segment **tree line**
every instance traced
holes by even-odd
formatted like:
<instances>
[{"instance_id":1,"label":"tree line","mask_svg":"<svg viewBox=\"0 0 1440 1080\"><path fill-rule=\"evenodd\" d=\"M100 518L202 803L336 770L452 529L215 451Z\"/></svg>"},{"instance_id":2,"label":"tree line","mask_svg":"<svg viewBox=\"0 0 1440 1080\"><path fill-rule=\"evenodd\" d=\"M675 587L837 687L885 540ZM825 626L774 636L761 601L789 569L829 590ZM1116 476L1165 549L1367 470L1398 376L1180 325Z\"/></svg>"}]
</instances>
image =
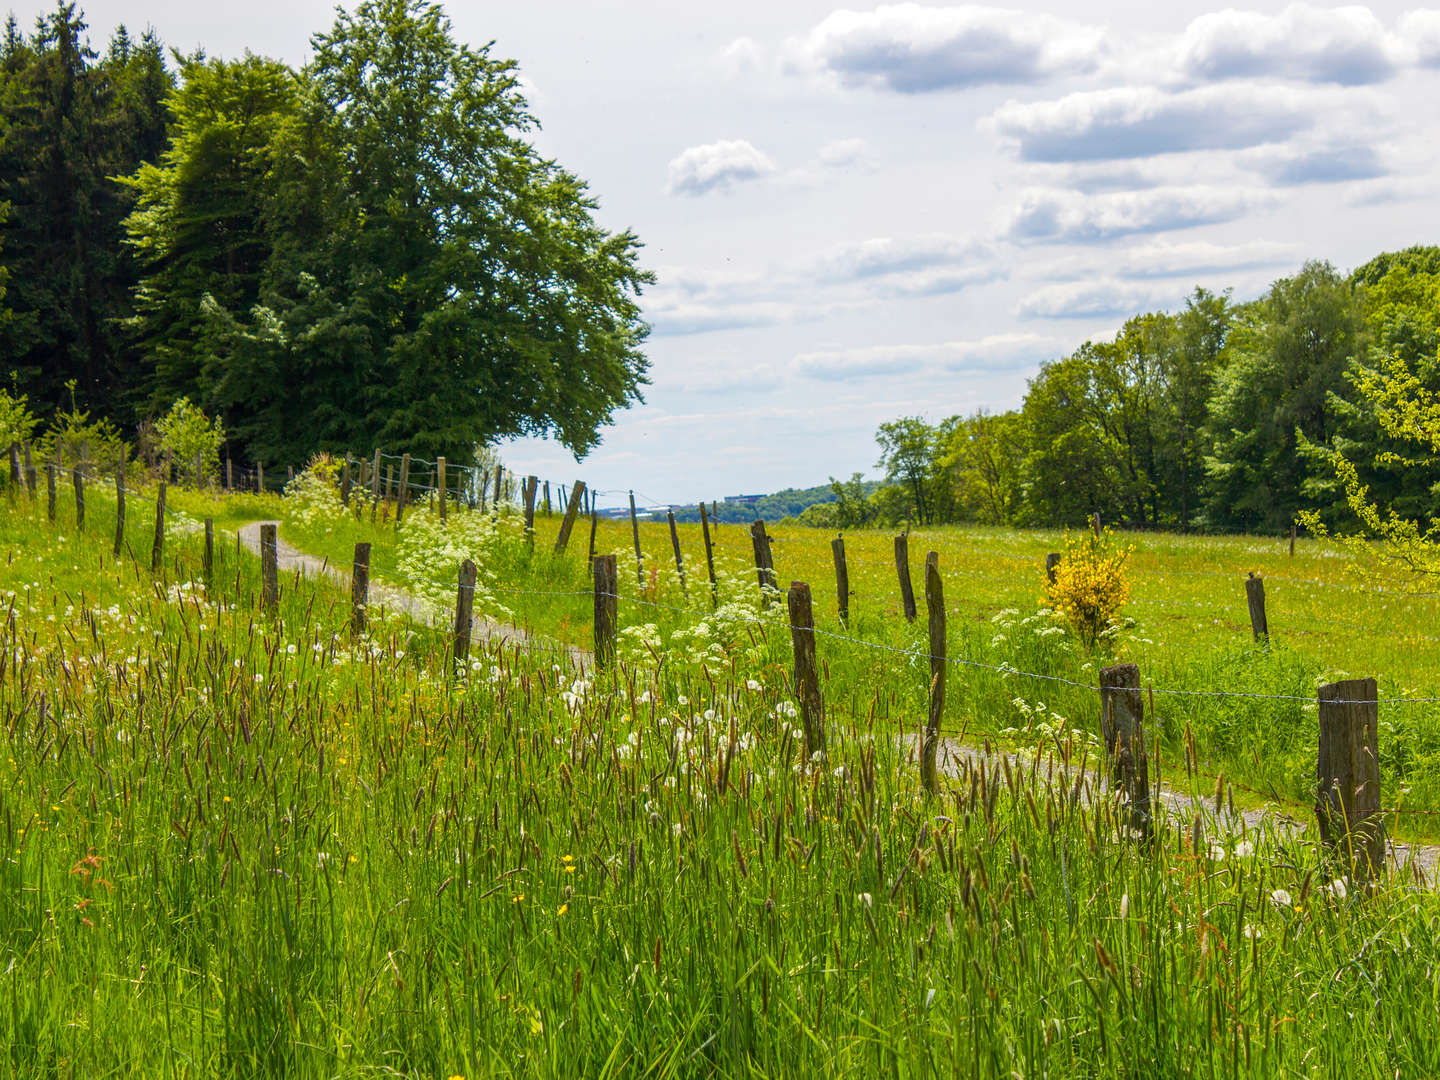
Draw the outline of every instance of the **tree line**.
<instances>
[{"instance_id":1,"label":"tree line","mask_svg":"<svg viewBox=\"0 0 1440 1080\"><path fill-rule=\"evenodd\" d=\"M465 461L475 445L518 434L552 434L579 455L594 445L613 412L639 399L648 371L638 296L649 281L634 234L602 229L584 181L538 153L528 141L536 127L513 62L456 41L441 7L418 0L367 0L312 38L312 60L301 69L253 54L233 61L167 51L153 30L136 39L122 26L101 53L90 46L84 15L63 2L25 35L11 15L0 39L0 376L46 420L68 400L133 430L185 397L223 421L235 460L299 462L316 451L385 445Z\"/></svg>"},{"instance_id":2,"label":"tree line","mask_svg":"<svg viewBox=\"0 0 1440 1080\"><path fill-rule=\"evenodd\" d=\"M1017 409L953 417L934 424L915 416L882 423L877 433L886 483L867 497L858 482L831 480L834 500L805 512L817 524L981 522L1026 525L1079 525L1098 511L1104 520L1135 528L1211 529L1284 532L1304 510L1343 527L1354 518L1335 467L1336 454L1352 464L1372 499L1410 520L1440 518L1440 458L1416 454L1379 412L1386 404L1359 391L1385 364L1400 361L1426 393L1440 388L1440 247L1415 247L1378 256L1346 276L1326 262L1310 262L1249 302L1197 288L1180 311L1143 313L1128 320L1112 340L1086 342L1067 356L1042 365Z\"/></svg>"}]
</instances>

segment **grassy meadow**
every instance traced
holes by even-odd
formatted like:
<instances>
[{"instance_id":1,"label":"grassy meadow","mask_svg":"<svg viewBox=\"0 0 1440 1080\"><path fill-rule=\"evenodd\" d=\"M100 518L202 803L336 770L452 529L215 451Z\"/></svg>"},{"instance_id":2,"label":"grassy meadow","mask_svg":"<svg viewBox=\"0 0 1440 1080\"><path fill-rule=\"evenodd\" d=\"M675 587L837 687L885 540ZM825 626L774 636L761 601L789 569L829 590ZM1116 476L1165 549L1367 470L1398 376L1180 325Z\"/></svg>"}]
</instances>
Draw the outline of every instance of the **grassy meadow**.
<instances>
[{"instance_id":1,"label":"grassy meadow","mask_svg":"<svg viewBox=\"0 0 1440 1080\"><path fill-rule=\"evenodd\" d=\"M923 716L927 666L913 655L921 634L897 614L889 536L851 534L852 620L836 625L827 535L773 527L778 577L813 583L817 618L820 640L831 754L811 766L797 743L783 604L758 607L744 529L718 530L718 607L709 604L697 529L682 529L689 596L674 577L664 524L641 527L647 568L621 567L621 667L584 678L547 649L478 649L457 667L443 633L379 612L366 636L351 635L348 593L321 580L284 576L278 616L261 613L257 565L228 531L248 518L277 517L288 541L344 565L357 538L374 542L374 575L427 596L443 611L462 553L482 563L477 608L558 641L590 644L585 526L566 557L550 554L558 519L541 519L533 554L514 522L472 514L357 523L316 490L283 500L175 492L164 569L149 573L150 505L132 496L125 554L112 558L113 509L95 487L82 534L66 499L52 524L41 499L0 495L0 845L0 1076L470 1077L489 1076L1424 1076L1440 1072L1437 897L1395 878L1366 898L1323 865L1314 846L1268 824L1231 833L1206 812L1137 844L1077 768L1095 760L1093 692L993 668L1088 682L1113 654L1136 659L1154 685L1162 748L1175 763L1188 726L1206 768L1303 797L1316 717L1304 700L1168 698L1161 690L1238 688L1305 698L1339 670L1380 675L1382 694L1427 694L1428 638L1382 634L1384 626L1426 631L1430 600L1356 594L1342 560L1302 543L1292 562L1279 541L1135 537L1131 625L1100 656L1083 651L1043 608L1040 565L1055 535L952 529L911 534L912 559L940 551L953 656L990 667L952 666L946 728L994 737L1023 752L962 767L928 800L894 736ZM1387 794L1432 806L1432 709L1381 706ZM1275 646L1250 645L1240 578L1251 568L1266 574ZM223 521L212 578L202 578L199 519ZM598 550L629 551L629 525L600 524ZM1215 786L1170 763L1166 783Z\"/></svg>"}]
</instances>

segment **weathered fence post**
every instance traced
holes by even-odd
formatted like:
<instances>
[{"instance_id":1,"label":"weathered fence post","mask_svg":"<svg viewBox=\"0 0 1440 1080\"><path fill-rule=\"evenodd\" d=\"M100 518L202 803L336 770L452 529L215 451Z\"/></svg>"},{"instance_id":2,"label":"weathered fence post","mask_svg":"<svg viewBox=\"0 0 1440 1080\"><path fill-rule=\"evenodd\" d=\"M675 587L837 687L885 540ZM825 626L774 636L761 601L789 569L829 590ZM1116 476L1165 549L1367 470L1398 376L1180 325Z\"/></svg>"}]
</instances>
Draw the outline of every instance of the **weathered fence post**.
<instances>
[{"instance_id":1,"label":"weathered fence post","mask_svg":"<svg viewBox=\"0 0 1440 1080\"><path fill-rule=\"evenodd\" d=\"M819 685L813 625L812 601L809 585L803 582L791 582L787 599L794 657L794 689L798 702L804 735L807 764L818 765L824 761L826 749L826 736L824 720L824 704Z\"/></svg>"},{"instance_id":2,"label":"weathered fence post","mask_svg":"<svg viewBox=\"0 0 1440 1080\"><path fill-rule=\"evenodd\" d=\"M163 560L164 539L165 531L165 514L167 483L162 473L157 491L155 525L152 549L151 569L153 573L159 573Z\"/></svg>"},{"instance_id":3,"label":"weathered fence post","mask_svg":"<svg viewBox=\"0 0 1440 1080\"><path fill-rule=\"evenodd\" d=\"M543 512L546 517L552 516L552 507L550 491L550 482L546 481L543 486Z\"/></svg>"},{"instance_id":4,"label":"weathered fence post","mask_svg":"<svg viewBox=\"0 0 1440 1080\"><path fill-rule=\"evenodd\" d=\"M410 468L410 456L408 452L402 455L399 478L399 486L396 509L395 523L398 528L402 520L404 510L408 500L408 491Z\"/></svg>"},{"instance_id":5,"label":"weathered fence post","mask_svg":"<svg viewBox=\"0 0 1440 1080\"><path fill-rule=\"evenodd\" d=\"M643 567L643 555L641 549L640 536L638 526L638 520L633 489L629 493L630 515L631 519L633 540L637 566L637 581L643 587L644 582Z\"/></svg>"},{"instance_id":6,"label":"weathered fence post","mask_svg":"<svg viewBox=\"0 0 1440 1080\"><path fill-rule=\"evenodd\" d=\"M614 664L618 623L618 576L616 555L611 554L597 555L593 563L594 613L594 657L597 671L609 668Z\"/></svg>"},{"instance_id":7,"label":"weathered fence post","mask_svg":"<svg viewBox=\"0 0 1440 1080\"><path fill-rule=\"evenodd\" d=\"M1293 559L1295 552L1297 528L1296 524L1292 523L1290 528L1289 549L1289 556Z\"/></svg>"},{"instance_id":8,"label":"weathered fence post","mask_svg":"<svg viewBox=\"0 0 1440 1080\"><path fill-rule=\"evenodd\" d=\"M838 619L843 624L848 623L849 612L848 605L850 592L848 582L848 567L843 536L837 536L831 544L836 579Z\"/></svg>"},{"instance_id":9,"label":"weathered fence post","mask_svg":"<svg viewBox=\"0 0 1440 1080\"><path fill-rule=\"evenodd\" d=\"M943 587L938 566L938 552L931 551L927 555L925 567L925 590L927 603L931 681L930 687L928 719L923 734L920 757L922 785L927 793L932 795L938 792L936 761L939 735L944 710L947 672L947 639Z\"/></svg>"},{"instance_id":10,"label":"weathered fence post","mask_svg":"<svg viewBox=\"0 0 1440 1080\"><path fill-rule=\"evenodd\" d=\"M227 456L226 462L225 485L227 491L233 490L233 460Z\"/></svg>"},{"instance_id":11,"label":"weathered fence post","mask_svg":"<svg viewBox=\"0 0 1440 1080\"><path fill-rule=\"evenodd\" d=\"M340 485L342 505L348 510L350 503L352 487L351 478L351 466L350 453L347 449L342 466L341 481Z\"/></svg>"},{"instance_id":12,"label":"weathered fence post","mask_svg":"<svg viewBox=\"0 0 1440 1080\"><path fill-rule=\"evenodd\" d=\"M294 482L294 469L293 465L287 465L287 485Z\"/></svg>"},{"instance_id":13,"label":"weathered fence post","mask_svg":"<svg viewBox=\"0 0 1440 1080\"><path fill-rule=\"evenodd\" d=\"M381 449L375 448L373 455L373 462L371 468L371 495L372 507L379 504L381 489Z\"/></svg>"},{"instance_id":14,"label":"weathered fence post","mask_svg":"<svg viewBox=\"0 0 1440 1080\"><path fill-rule=\"evenodd\" d=\"M366 631L368 620L368 593L371 545L367 542L359 542L354 545L352 576L352 628L355 634L360 635Z\"/></svg>"},{"instance_id":15,"label":"weathered fence post","mask_svg":"<svg viewBox=\"0 0 1440 1080\"><path fill-rule=\"evenodd\" d=\"M53 523L56 518L56 506L57 502L56 489L56 478L57 470L54 463L48 463L47 468L47 491L48 497L47 506L48 520Z\"/></svg>"},{"instance_id":16,"label":"weathered fence post","mask_svg":"<svg viewBox=\"0 0 1440 1080\"><path fill-rule=\"evenodd\" d=\"M715 574L712 542L709 518L708 519L706 509L703 499L699 503L702 528L702 533L706 556L707 573L710 589L712 608L718 604L718 588Z\"/></svg>"},{"instance_id":17,"label":"weathered fence post","mask_svg":"<svg viewBox=\"0 0 1440 1080\"><path fill-rule=\"evenodd\" d=\"M673 510L667 512L669 529L677 572L680 582L683 594L688 597L688 591L682 557L675 516Z\"/></svg>"},{"instance_id":18,"label":"weathered fence post","mask_svg":"<svg viewBox=\"0 0 1440 1080\"><path fill-rule=\"evenodd\" d=\"M11 442L9 448L10 470L10 486L12 493L19 490L23 483L23 474L21 464L19 442Z\"/></svg>"},{"instance_id":19,"label":"weathered fence post","mask_svg":"<svg viewBox=\"0 0 1440 1080\"><path fill-rule=\"evenodd\" d=\"M525 533L528 545L533 549L535 532L534 527L536 496L538 478L533 475L526 477L523 487L524 509Z\"/></svg>"},{"instance_id":20,"label":"weathered fence post","mask_svg":"<svg viewBox=\"0 0 1440 1080\"><path fill-rule=\"evenodd\" d=\"M1322 842L1346 864L1355 880L1368 883L1378 877L1385 864L1385 837L1380 805L1380 776L1378 762L1378 689L1376 679L1366 678L1331 683L1318 689L1319 729L1316 808Z\"/></svg>"},{"instance_id":21,"label":"weathered fence post","mask_svg":"<svg viewBox=\"0 0 1440 1080\"><path fill-rule=\"evenodd\" d=\"M1263 578L1251 571L1245 582L1246 593L1254 641L1268 643L1268 626L1266 614Z\"/></svg>"},{"instance_id":22,"label":"weathered fence post","mask_svg":"<svg viewBox=\"0 0 1440 1080\"><path fill-rule=\"evenodd\" d=\"M497 464L495 471L494 492L494 509L498 512L503 495L502 486L504 475L503 465Z\"/></svg>"},{"instance_id":23,"label":"weathered fence post","mask_svg":"<svg viewBox=\"0 0 1440 1080\"><path fill-rule=\"evenodd\" d=\"M558 554L566 551L573 526L579 509L581 496L585 489L585 483L576 480L566 506L564 515L554 550Z\"/></svg>"},{"instance_id":24,"label":"weathered fence post","mask_svg":"<svg viewBox=\"0 0 1440 1080\"><path fill-rule=\"evenodd\" d=\"M1047 553L1045 567L1047 583L1053 585L1056 579L1056 569L1061 562L1063 557L1061 553L1055 552Z\"/></svg>"},{"instance_id":25,"label":"weathered fence post","mask_svg":"<svg viewBox=\"0 0 1440 1080\"><path fill-rule=\"evenodd\" d=\"M481 512L485 512L490 479L488 470L482 472L480 477L479 500L479 508Z\"/></svg>"},{"instance_id":26,"label":"weathered fence post","mask_svg":"<svg viewBox=\"0 0 1440 1080\"><path fill-rule=\"evenodd\" d=\"M273 522L260 525L260 550L262 577L262 607L267 614L274 614L278 607L278 572L277 527Z\"/></svg>"},{"instance_id":27,"label":"weathered fence post","mask_svg":"<svg viewBox=\"0 0 1440 1080\"><path fill-rule=\"evenodd\" d=\"M763 519L757 518L751 527L752 546L758 581L761 591L762 608L769 605L769 590L778 590L777 580L773 566L773 559L770 542ZM805 589L807 611L809 607L809 592L806 584Z\"/></svg>"},{"instance_id":28,"label":"weathered fence post","mask_svg":"<svg viewBox=\"0 0 1440 1080\"><path fill-rule=\"evenodd\" d=\"M257 461L256 465L257 475L257 494L264 494L265 491L263 463Z\"/></svg>"},{"instance_id":29,"label":"weathered fence post","mask_svg":"<svg viewBox=\"0 0 1440 1080\"><path fill-rule=\"evenodd\" d=\"M78 461L72 469L72 481L74 490L76 507L76 525L77 531L83 531L85 514L84 481L81 465Z\"/></svg>"},{"instance_id":30,"label":"weathered fence post","mask_svg":"<svg viewBox=\"0 0 1440 1080\"><path fill-rule=\"evenodd\" d=\"M442 522L447 520L448 485L447 468L447 462L445 456L438 456L436 466L436 487L439 498L439 516Z\"/></svg>"},{"instance_id":31,"label":"weathered fence post","mask_svg":"<svg viewBox=\"0 0 1440 1080\"><path fill-rule=\"evenodd\" d=\"M917 615L917 609L912 584L908 556L908 535L903 533L894 537L894 555L904 612L907 621L913 622Z\"/></svg>"},{"instance_id":32,"label":"weathered fence post","mask_svg":"<svg viewBox=\"0 0 1440 1080\"><path fill-rule=\"evenodd\" d=\"M1096 538L1100 537L1102 530L1101 514L1097 511L1092 514L1091 522L1093 534Z\"/></svg>"},{"instance_id":33,"label":"weathered fence post","mask_svg":"<svg viewBox=\"0 0 1440 1080\"><path fill-rule=\"evenodd\" d=\"M118 559L123 549L126 514L125 485L125 463L123 453L117 464L117 469L115 477L116 493L116 527L113 546L113 555Z\"/></svg>"},{"instance_id":34,"label":"weathered fence post","mask_svg":"<svg viewBox=\"0 0 1440 1080\"><path fill-rule=\"evenodd\" d=\"M1151 818L1148 767L1143 728L1143 705L1138 664L1128 663L1103 668L1100 673L1101 730L1111 768L1111 785L1123 791L1130 815L1130 826L1148 836Z\"/></svg>"},{"instance_id":35,"label":"weathered fence post","mask_svg":"<svg viewBox=\"0 0 1440 1080\"><path fill-rule=\"evenodd\" d=\"M467 661L470 644L473 618L473 603L477 573L476 564L467 558L460 565L458 578L457 599L454 629L454 646L453 653L454 661L457 666Z\"/></svg>"},{"instance_id":36,"label":"weathered fence post","mask_svg":"<svg viewBox=\"0 0 1440 1080\"><path fill-rule=\"evenodd\" d=\"M31 453L31 445L28 441L23 444L25 483L27 493L33 498L36 492L36 486L37 476Z\"/></svg>"},{"instance_id":37,"label":"weathered fence post","mask_svg":"<svg viewBox=\"0 0 1440 1080\"><path fill-rule=\"evenodd\" d=\"M206 517L204 521L204 548L202 569L203 581L208 589L213 580L214 558L214 526L212 518Z\"/></svg>"},{"instance_id":38,"label":"weathered fence post","mask_svg":"<svg viewBox=\"0 0 1440 1080\"><path fill-rule=\"evenodd\" d=\"M587 565L592 576L593 576L593 563L596 552L596 537L598 522L598 516L592 507L590 515L590 525L588 551Z\"/></svg>"}]
</instances>

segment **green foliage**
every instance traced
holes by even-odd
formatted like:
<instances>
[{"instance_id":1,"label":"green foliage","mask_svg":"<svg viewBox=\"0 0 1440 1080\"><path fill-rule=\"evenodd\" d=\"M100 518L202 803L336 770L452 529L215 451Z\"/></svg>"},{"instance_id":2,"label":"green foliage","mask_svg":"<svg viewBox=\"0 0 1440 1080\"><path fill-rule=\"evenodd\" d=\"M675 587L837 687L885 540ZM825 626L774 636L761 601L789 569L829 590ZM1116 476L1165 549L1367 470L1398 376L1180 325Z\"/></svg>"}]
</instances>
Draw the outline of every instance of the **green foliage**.
<instances>
[{"instance_id":1,"label":"green foliage","mask_svg":"<svg viewBox=\"0 0 1440 1080\"><path fill-rule=\"evenodd\" d=\"M109 466L129 453L119 430L107 417L98 417L92 420L90 411L79 408L76 399L76 382L72 379L66 386L70 401L70 408L57 410L46 430L36 444L41 457L45 459L59 458L63 463L98 462Z\"/></svg>"},{"instance_id":2,"label":"green foliage","mask_svg":"<svg viewBox=\"0 0 1440 1080\"><path fill-rule=\"evenodd\" d=\"M924 525L933 519L937 507L936 476L938 471L937 452L944 444L944 434L916 415L880 424L875 437L882 453L878 465L884 469L886 482L903 486L907 494L917 522Z\"/></svg>"},{"instance_id":3,"label":"green foliage","mask_svg":"<svg viewBox=\"0 0 1440 1080\"><path fill-rule=\"evenodd\" d=\"M1093 649L1104 635L1115 633L1118 613L1129 599L1130 591L1123 567L1133 548L1116 544L1111 530L1106 529L1101 533L1065 534L1063 558L1054 570L1054 580L1048 583L1048 593L1051 604L1065 615L1081 642Z\"/></svg>"},{"instance_id":4,"label":"green foliage","mask_svg":"<svg viewBox=\"0 0 1440 1080\"><path fill-rule=\"evenodd\" d=\"M173 403L170 409L156 424L162 452L176 467L181 477L188 477L197 486L217 475L219 466L219 451L225 440L225 433L218 417L212 422L200 408L184 396Z\"/></svg>"},{"instance_id":5,"label":"green foliage","mask_svg":"<svg viewBox=\"0 0 1440 1080\"><path fill-rule=\"evenodd\" d=\"M8 447L16 443L23 443L29 440L38 422L29 410L27 397L22 394L14 394L0 389L0 447Z\"/></svg>"}]
</instances>

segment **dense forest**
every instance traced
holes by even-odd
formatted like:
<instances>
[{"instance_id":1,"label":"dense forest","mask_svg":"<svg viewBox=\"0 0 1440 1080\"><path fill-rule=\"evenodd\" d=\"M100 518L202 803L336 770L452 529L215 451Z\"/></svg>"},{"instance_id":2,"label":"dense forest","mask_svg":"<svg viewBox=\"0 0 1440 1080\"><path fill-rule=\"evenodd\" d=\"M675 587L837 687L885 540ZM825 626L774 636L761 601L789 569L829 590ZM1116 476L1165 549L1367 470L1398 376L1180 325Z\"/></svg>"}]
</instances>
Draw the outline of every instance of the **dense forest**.
<instances>
[{"instance_id":1,"label":"dense forest","mask_svg":"<svg viewBox=\"0 0 1440 1080\"><path fill-rule=\"evenodd\" d=\"M11 16L0 42L0 375L45 420L76 403L133 431L184 396L223 421L235 460L298 462L317 450L386 446L465 461L476 446L515 434L551 434L579 454L594 445L613 412L638 398L647 368L637 296L651 276L639 267L637 238L597 227L584 182L536 152L526 139L536 128L512 62L456 42L440 7L417 0L367 0L311 40L312 61L301 69L250 54L235 61L169 53L152 31L136 39L121 27L102 53L90 46L83 14L64 2L25 35Z\"/></svg>"},{"instance_id":2,"label":"dense forest","mask_svg":"<svg viewBox=\"0 0 1440 1080\"><path fill-rule=\"evenodd\" d=\"M1124 527L1284 531L1303 509L1344 525L1352 515L1332 457L1338 453L1355 465L1372 498L1406 518L1423 521L1440 515L1440 461L1386 435L1373 400L1358 389L1384 359L1401 360L1425 393L1440 390L1440 247L1417 247L1376 257L1346 276L1325 262L1312 262L1247 303L1197 288L1181 311L1132 317L1111 341L1086 342L1069 355L1042 366L1016 410L951 417L935 425L913 416L887 422L876 433L887 484L866 497L855 482L831 482L835 500L807 510L803 518L817 524L974 521L1021 524L1079 524L1093 513Z\"/></svg>"}]
</instances>

